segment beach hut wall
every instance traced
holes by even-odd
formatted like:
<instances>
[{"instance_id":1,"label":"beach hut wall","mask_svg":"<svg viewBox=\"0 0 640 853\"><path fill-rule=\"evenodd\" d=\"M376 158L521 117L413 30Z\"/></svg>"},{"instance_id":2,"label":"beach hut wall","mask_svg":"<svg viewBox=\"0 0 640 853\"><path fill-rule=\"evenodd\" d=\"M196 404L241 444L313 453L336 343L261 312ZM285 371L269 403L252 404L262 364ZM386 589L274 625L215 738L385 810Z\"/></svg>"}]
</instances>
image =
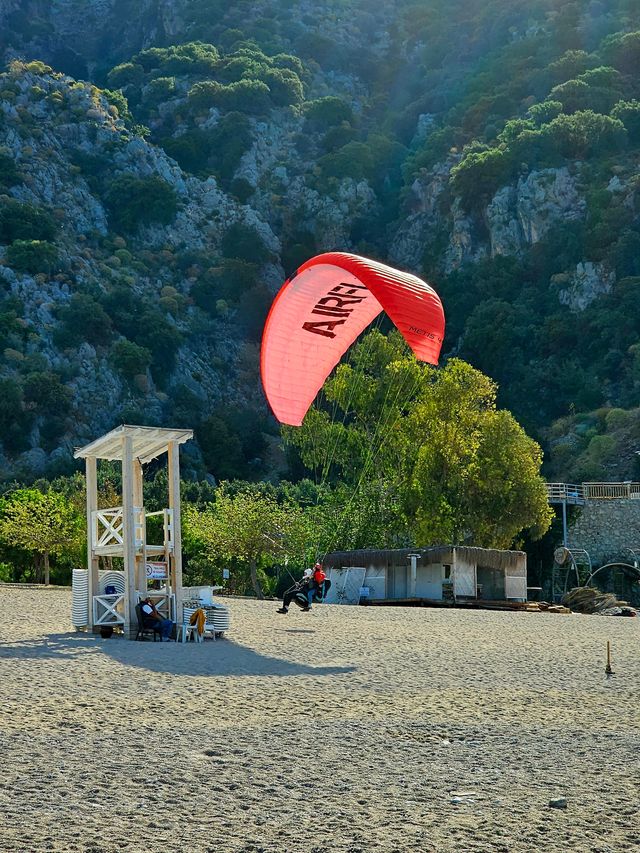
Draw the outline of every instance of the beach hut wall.
<instances>
[{"instance_id":1,"label":"beach hut wall","mask_svg":"<svg viewBox=\"0 0 640 853\"><path fill-rule=\"evenodd\" d=\"M446 545L423 548L386 549L365 549L350 551L333 552L325 556L324 563L327 568L362 566L367 569L367 575L384 577L384 583L378 582L370 592L370 599L391 599L420 598L438 600L444 597L444 586L452 583L454 595L460 597L481 597L495 600L509 597L526 598L526 554L521 551L487 549L469 546L456 546ZM417 581L415 585L415 592L411 593L410 566L410 555L417 555Z\"/></svg>"}]
</instances>

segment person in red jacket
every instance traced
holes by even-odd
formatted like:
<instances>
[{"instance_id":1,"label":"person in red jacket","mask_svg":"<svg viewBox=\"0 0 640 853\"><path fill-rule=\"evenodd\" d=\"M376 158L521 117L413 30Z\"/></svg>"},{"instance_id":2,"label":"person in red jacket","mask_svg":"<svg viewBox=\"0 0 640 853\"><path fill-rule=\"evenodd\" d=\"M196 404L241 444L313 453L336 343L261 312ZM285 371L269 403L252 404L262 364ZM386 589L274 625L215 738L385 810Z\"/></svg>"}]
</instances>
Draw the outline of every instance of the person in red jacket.
<instances>
[{"instance_id":1,"label":"person in red jacket","mask_svg":"<svg viewBox=\"0 0 640 853\"><path fill-rule=\"evenodd\" d=\"M321 564L317 562L314 567L310 585L307 595L308 601L308 609L311 609L312 602L316 591L320 590L325 579L326 579L326 575Z\"/></svg>"}]
</instances>

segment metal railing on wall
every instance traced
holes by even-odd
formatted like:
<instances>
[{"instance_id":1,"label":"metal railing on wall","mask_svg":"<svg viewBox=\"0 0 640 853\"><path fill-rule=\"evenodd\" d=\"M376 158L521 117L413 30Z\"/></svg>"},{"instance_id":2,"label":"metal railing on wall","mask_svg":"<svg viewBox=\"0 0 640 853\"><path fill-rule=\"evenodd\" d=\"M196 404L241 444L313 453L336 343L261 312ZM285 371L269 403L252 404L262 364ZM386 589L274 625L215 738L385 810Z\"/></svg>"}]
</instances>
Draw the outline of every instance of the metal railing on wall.
<instances>
[{"instance_id":1,"label":"metal railing on wall","mask_svg":"<svg viewBox=\"0 0 640 853\"><path fill-rule=\"evenodd\" d=\"M547 495L550 503L582 504L587 500L636 499L640 500L640 483L636 482L610 483L599 483L591 482L580 484L556 483L547 483Z\"/></svg>"},{"instance_id":2,"label":"metal railing on wall","mask_svg":"<svg viewBox=\"0 0 640 853\"><path fill-rule=\"evenodd\" d=\"M640 499L640 483L626 482L621 483L583 483L585 499Z\"/></svg>"}]
</instances>

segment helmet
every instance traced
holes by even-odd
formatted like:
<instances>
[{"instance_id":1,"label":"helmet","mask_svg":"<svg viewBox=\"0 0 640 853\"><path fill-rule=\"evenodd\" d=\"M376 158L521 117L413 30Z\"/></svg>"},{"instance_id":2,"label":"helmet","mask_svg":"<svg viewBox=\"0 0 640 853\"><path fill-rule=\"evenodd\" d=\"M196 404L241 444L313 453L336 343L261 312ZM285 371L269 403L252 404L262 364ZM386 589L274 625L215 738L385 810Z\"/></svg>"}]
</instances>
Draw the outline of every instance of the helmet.
<instances>
[{"instance_id":1,"label":"helmet","mask_svg":"<svg viewBox=\"0 0 640 853\"><path fill-rule=\"evenodd\" d=\"M322 569L322 564L318 562L314 565L314 569Z\"/></svg>"}]
</instances>

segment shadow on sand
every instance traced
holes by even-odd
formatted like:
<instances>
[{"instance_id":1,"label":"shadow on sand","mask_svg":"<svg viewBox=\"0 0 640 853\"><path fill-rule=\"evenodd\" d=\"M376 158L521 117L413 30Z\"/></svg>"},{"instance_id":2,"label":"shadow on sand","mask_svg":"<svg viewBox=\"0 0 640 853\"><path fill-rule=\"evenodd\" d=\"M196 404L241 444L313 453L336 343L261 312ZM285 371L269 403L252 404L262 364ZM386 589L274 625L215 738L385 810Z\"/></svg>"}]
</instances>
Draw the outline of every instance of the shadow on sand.
<instances>
[{"instance_id":1,"label":"shadow on sand","mask_svg":"<svg viewBox=\"0 0 640 853\"><path fill-rule=\"evenodd\" d=\"M222 639L200 643L164 643L148 641L130 641L119 635L106 640L98 636L81 632L70 632L58 634L45 635L41 639L0 644L0 659L71 659L86 655L106 655L125 666L135 666L154 672L179 675L218 676L330 676L353 672L357 669L352 666L337 666L317 667L261 654L232 640Z\"/></svg>"}]
</instances>

